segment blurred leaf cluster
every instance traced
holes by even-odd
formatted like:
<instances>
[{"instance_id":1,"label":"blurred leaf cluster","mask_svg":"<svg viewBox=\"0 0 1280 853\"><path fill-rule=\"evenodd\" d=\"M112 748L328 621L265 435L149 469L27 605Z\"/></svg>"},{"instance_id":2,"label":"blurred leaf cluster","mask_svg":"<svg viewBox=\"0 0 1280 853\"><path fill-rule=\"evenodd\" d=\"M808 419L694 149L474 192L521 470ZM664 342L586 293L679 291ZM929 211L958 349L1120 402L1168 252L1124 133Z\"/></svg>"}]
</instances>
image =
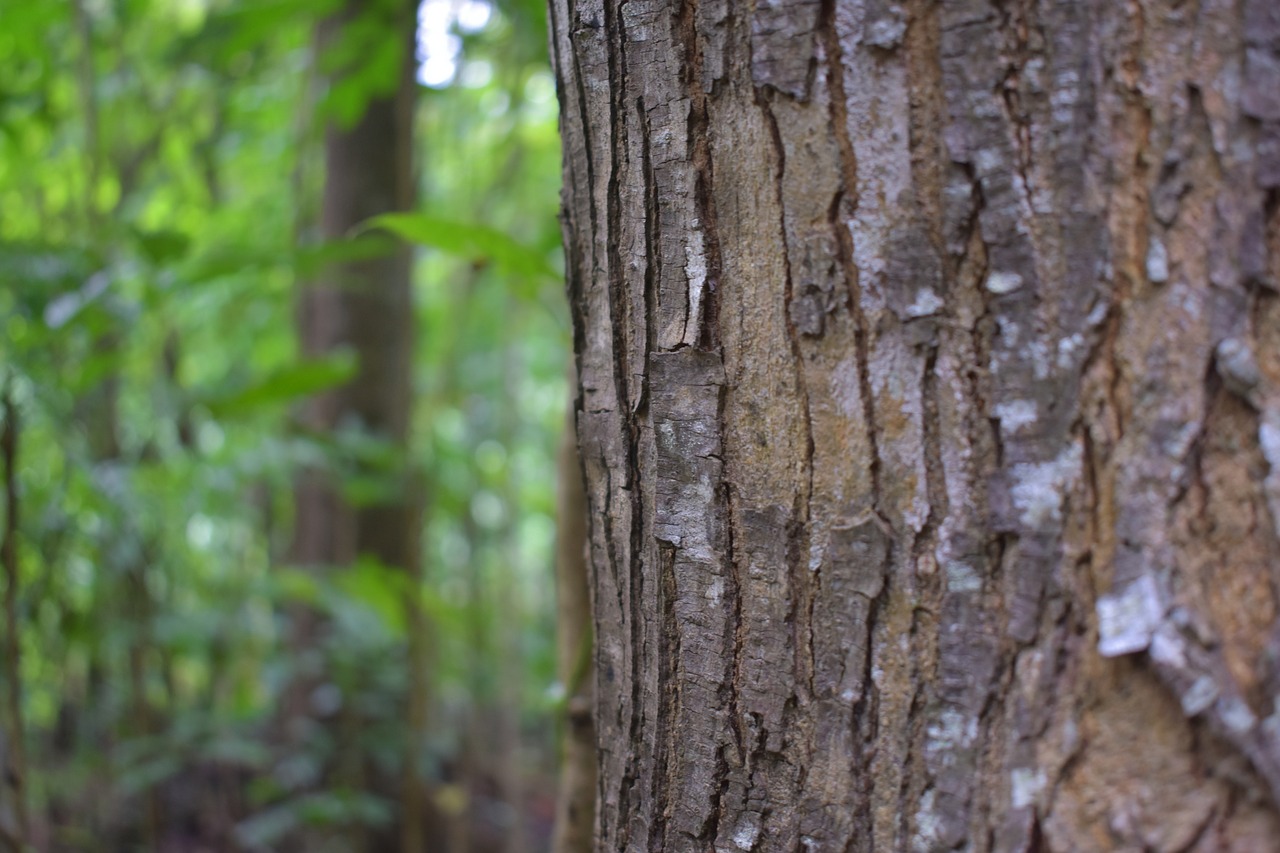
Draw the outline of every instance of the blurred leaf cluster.
<instances>
[{"instance_id":1,"label":"blurred leaf cluster","mask_svg":"<svg viewBox=\"0 0 1280 853\"><path fill-rule=\"evenodd\" d=\"M430 751L420 757L444 813L478 809L494 756L485 754L484 728L513 708L523 744L520 771L535 781L554 763L548 709L552 701L551 596L555 439L563 421L568 333L559 280L558 147L554 83L546 64L544 6L524 0L426 0L420 50L424 73L417 118L420 211L367 224L416 243L417 354L413 458L386 461L422 472L426 495L423 585L367 560L323 574L287 565L294 473L305 463L346 475L379 449L361 434L309 435L294 422L299 400L353 375L351 355L302 360L293 327L296 289L321 263L359 250L363 241L323 245L315 241L323 122L352 114L384 82L376 31L329 53L315 49L315 23L335 4L304 0L32 0L3 6L0 29L0 376L19 413L19 684L5 671L4 691L21 689L32 834L50 849L190 849L193 837L219 839L210 849L266 849L300 823L390 823L395 801L376 790L302 791L334 747L320 731L296 745L273 732L274 712L297 671L324 673L311 704L335 715L359 708L361 761L393 768L405 750L406 598L417 596L429 617ZM296 601L328 614L322 638L302 650L286 642ZM324 63L358 61L370 69L324 92ZM523 803L491 811L495 828L537 809ZM355 496L371 485L347 475L343 486Z\"/></svg>"}]
</instances>

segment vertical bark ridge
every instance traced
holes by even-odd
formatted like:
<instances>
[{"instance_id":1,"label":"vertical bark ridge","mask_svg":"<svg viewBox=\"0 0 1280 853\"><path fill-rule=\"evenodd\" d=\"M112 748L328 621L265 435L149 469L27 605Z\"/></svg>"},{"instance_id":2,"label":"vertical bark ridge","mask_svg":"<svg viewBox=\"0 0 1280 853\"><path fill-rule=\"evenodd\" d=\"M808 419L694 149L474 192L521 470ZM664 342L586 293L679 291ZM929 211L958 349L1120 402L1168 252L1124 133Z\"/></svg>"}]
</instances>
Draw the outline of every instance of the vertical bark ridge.
<instances>
[{"instance_id":1,"label":"vertical bark ridge","mask_svg":"<svg viewBox=\"0 0 1280 853\"><path fill-rule=\"evenodd\" d=\"M835 141L839 190L828 212L829 224L836 243L839 270L852 327L849 331L853 353L853 372L857 384L855 396L860 409L867 479L858 503L886 524L883 508L882 459L877 443L879 434L870 368L870 325L864 307L862 286L852 231L847 224L854 219L864 187L859 178L858 157L852 139L841 30L847 32L852 11L847 5L828 0L821 16L823 54L826 60L823 78L829 88L828 115ZM849 722L848 759L856 777L844 798L846 815L828 808L831 827L811 826L805 836L821 843L827 835L832 850L871 850L875 834L868 830L873 775L865 763L875 749L876 698L861 688L854 692ZM874 665L871 639L884 599L878 597L866 610L865 627L855 633L863 649L855 662L862 685L871 681ZM836 780L842 775L838 762L830 762L826 770ZM848 362L838 361L831 375L837 378ZM852 405L843 414L857 416ZM829 632L835 626L828 624L823 627Z\"/></svg>"},{"instance_id":2,"label":"vertical bark ridge","mask_svg":"<svg viewBox=\"0 0 1280 853\"><path fill-rule=\"evenodd\" d=\"M683 82L689 101L686 147L693 172L693 197L696 219L691 224L705 253L703 264L704 291L696 303L691 296L686 324L693 323L695 330L687 330L683 340L704 351L719 352L720 293L722 266L715 200L712 194L714 175L709 139L708 94L716 89L719 62L714 54L709 61L704 52L718 48L699 36L699 21L712 30L731 22L731 7L723 0L707 0L682 4L676 14L676 33L687 64ZM724 714L727 734L722 734L717 753L710 813L698 841L710 845L719 836L734 763L747 751L737 688L741 680L743 644L743 576L736 555L733 494L727 482L716 487L716 498L730 521L723 526L723 571L724 597L731 603L724 627L723 646L731 651L725 656L723 677L718 689L718 700ZM719 395L718 430L723 419L724 394Z\"/></svg>"}]
</instances>

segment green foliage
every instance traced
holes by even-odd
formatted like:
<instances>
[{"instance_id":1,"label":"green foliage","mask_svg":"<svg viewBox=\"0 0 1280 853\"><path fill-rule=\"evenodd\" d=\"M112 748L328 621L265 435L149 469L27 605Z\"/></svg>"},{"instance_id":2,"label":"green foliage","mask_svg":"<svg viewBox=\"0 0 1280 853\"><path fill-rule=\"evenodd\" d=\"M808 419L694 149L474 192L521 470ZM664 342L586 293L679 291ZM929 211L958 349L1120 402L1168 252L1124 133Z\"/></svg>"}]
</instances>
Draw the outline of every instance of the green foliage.
<instances>
[{"instance_id":1,"label":"green foliage","mask_svg":"<svg viewBox=\"0 0 1280 853\"><path fill-rule=\"evenodd\" d=\"M560 273L547 261L546 253L522 244L502 230L474 223L457 222L424 213L386 214L369 219L368 227L387 230L415 243L447 252L479 265L493 263L498 266L500 272L534 288L551 281L560 281Z\"/></svg>"},{"instance_id":2,"label":"green foliage","mask_svg":"<svg viewBox=\"0 0 1280 853\"><path fill-rule=\"evenodd\" d=\"M300 826L322 827L348 825L356 822L374 826L384 826L392 822L391 808L384 799L361 792L345 791L333 791L298 796L260 812L239 826L235 834L236 841L250 849L268 849Z\"/></svg>"},{"instance_id":3,"label":"green foliage","mask_svg":"<svg viewBox=\"0 0 1280 853\"><path fill-rule=\"evenodd\" d=\"M0 383L10 380L22 417L19 465L22 683L34 832L53 849L152 849L181 826L260 850L303 825L393 823L395 799L339 781L317 781L317 769L342 750L391 773L412 742L404 730L410 602L420 603L429 624L429 754L414 757L438 777L466 745L468 729L515 697L535 772L549 767L554 447L563 416L568 335L558 268L558 140L541 2L498 3L485 28L464 35L458 78L445 88L421 90L419 114L420 213L381 217L366 225L418 244L414 440L407 456L353 427L332 435L307 434L293 417L304 399L351 380L359 368L350 352L305 359L294 335L296 289L326 264L383 250L390 237L366 234L323 246L316 242L323 122L352 120L370 96L387 92L406 42L376 15L317 56L315 27L337 3L311 0L34 0L5 5L0 44ZM367 559L327 570L289 565L294 475L304 466L333 472L356 504L404 487L407 471L424 483L423 584ZM311 705L362 721L351 743L280 737L277 712L300 673L318 679ZM301 605L327 616L311 649L289 643ZM352 69L342 86L322 92L324 69ZM218 819L199 804L210 790L223 791ZM152 804L162 821L147 827Z\"/></svg>"},{"instance_id":4,"label":"green foliage","mask_svg":"<svg viewBox=\"0 0 1280 853\"><path fill-rule=\"evenodd\" d=\"M228 391L216 392L200 400L214 418L225 418L239 414L255 413L268 404L279 402L289 402L342 385L354 376L358 365L354 354L349 350L338 350L323 357L287 363L261 376L252 378L240 387Z\"/></svg>"}]
</instances>

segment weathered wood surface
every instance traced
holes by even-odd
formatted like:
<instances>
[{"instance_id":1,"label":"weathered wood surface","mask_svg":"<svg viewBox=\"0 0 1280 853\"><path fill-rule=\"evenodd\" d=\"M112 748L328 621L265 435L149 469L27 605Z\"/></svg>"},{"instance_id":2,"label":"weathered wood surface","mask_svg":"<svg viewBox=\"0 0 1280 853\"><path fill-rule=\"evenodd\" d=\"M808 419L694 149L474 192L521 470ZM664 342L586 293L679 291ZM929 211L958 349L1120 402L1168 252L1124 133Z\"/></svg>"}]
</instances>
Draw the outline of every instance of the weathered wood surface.
<instances>
[{"instance_id":1,"label":"weathered wood surface","mask_svg":"<svg viewBox=\"0 0 1280 853\"><path fill-rule=\"evenodd\" d=\"M576 415L587 482L597 644L598 848L605 851L1280 850L1280 620L1280 295L1280 4L1272 0L1011 0L787 2L552 0L553 49L563 111L566 248L581 386Z\"/></svg>"}]
</instances>

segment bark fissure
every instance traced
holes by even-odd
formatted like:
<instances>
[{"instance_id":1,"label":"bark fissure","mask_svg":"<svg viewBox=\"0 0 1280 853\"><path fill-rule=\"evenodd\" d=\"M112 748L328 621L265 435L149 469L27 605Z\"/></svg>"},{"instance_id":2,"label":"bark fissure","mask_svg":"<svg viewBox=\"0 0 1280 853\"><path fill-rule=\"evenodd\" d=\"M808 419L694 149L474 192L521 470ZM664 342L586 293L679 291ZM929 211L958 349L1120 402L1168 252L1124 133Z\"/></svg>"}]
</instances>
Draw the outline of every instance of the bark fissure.
<instances>
[{"instance_id":1,"label":"bark fissure","mask_svg":"<svg viewBox=\"0 0 1280 853\"><path fill-rule=\"evenodd\" d=\"M829 106L832 127L839 153L839 176L842 183L840 196L847 210L842 211L846 221L831 221L839 250L838 261L848 294L847 305L855 323L856 359L863 417L870 443L868 464L872 483L872 506L879 512L881 489L881 458L876 444L880 433L876 424L868 354L869 323L862 307L861 289L850 230L845 223L852 221L859 205L857 157L849 133L850 120L844 84L843 52L835 22L836 0L824 0L825 7L820 20L827 25L823 28L831 91ZM832 214L839 210L833 203Z\"/></svg>"},{"instance_id":2,"label":"bark fissure","mask_svg":"<svg viewBox=\"0 0 1280 853\"><path fill-rule=\"evenodd\" d=\"M677 28L685 54L689 59L685 84L690 103L687 126L688 132L686 143L694 176L693 198L697 219L691 225L704 233L707 269L700 316L692 318L700 323L694 339L695 346L710 350L719 350L719 294L722 266L714 200L712 193L714 177L710 148L706 87L702 84L706 71L702 47L697 29L700 8L697 0L692 0L679 6Z\"/></svg>"},{"instance_id":3,"label":"bark fissure","mask_svg":"<svg viewBox=\"0 0 1280 853\"><path fill-rule=\"evenodd\" d=\"M716 773L716 794L711 822L703 840L712 844L718 837L732 771L747 753L746 735L739 706L738 685L742 683L741 666L744 649L742 598L743 583L737 557L734 502L731 487L724 485L722 499L727 510L726 541L726 564L728 583L727 593L732 603L731 617L727 625L728 640L731 651L726 660L726 678L722 688L733 743L721 746ZM733 756L727 754L731 745L734 750Z\"/></svg>"}]
</instances>

